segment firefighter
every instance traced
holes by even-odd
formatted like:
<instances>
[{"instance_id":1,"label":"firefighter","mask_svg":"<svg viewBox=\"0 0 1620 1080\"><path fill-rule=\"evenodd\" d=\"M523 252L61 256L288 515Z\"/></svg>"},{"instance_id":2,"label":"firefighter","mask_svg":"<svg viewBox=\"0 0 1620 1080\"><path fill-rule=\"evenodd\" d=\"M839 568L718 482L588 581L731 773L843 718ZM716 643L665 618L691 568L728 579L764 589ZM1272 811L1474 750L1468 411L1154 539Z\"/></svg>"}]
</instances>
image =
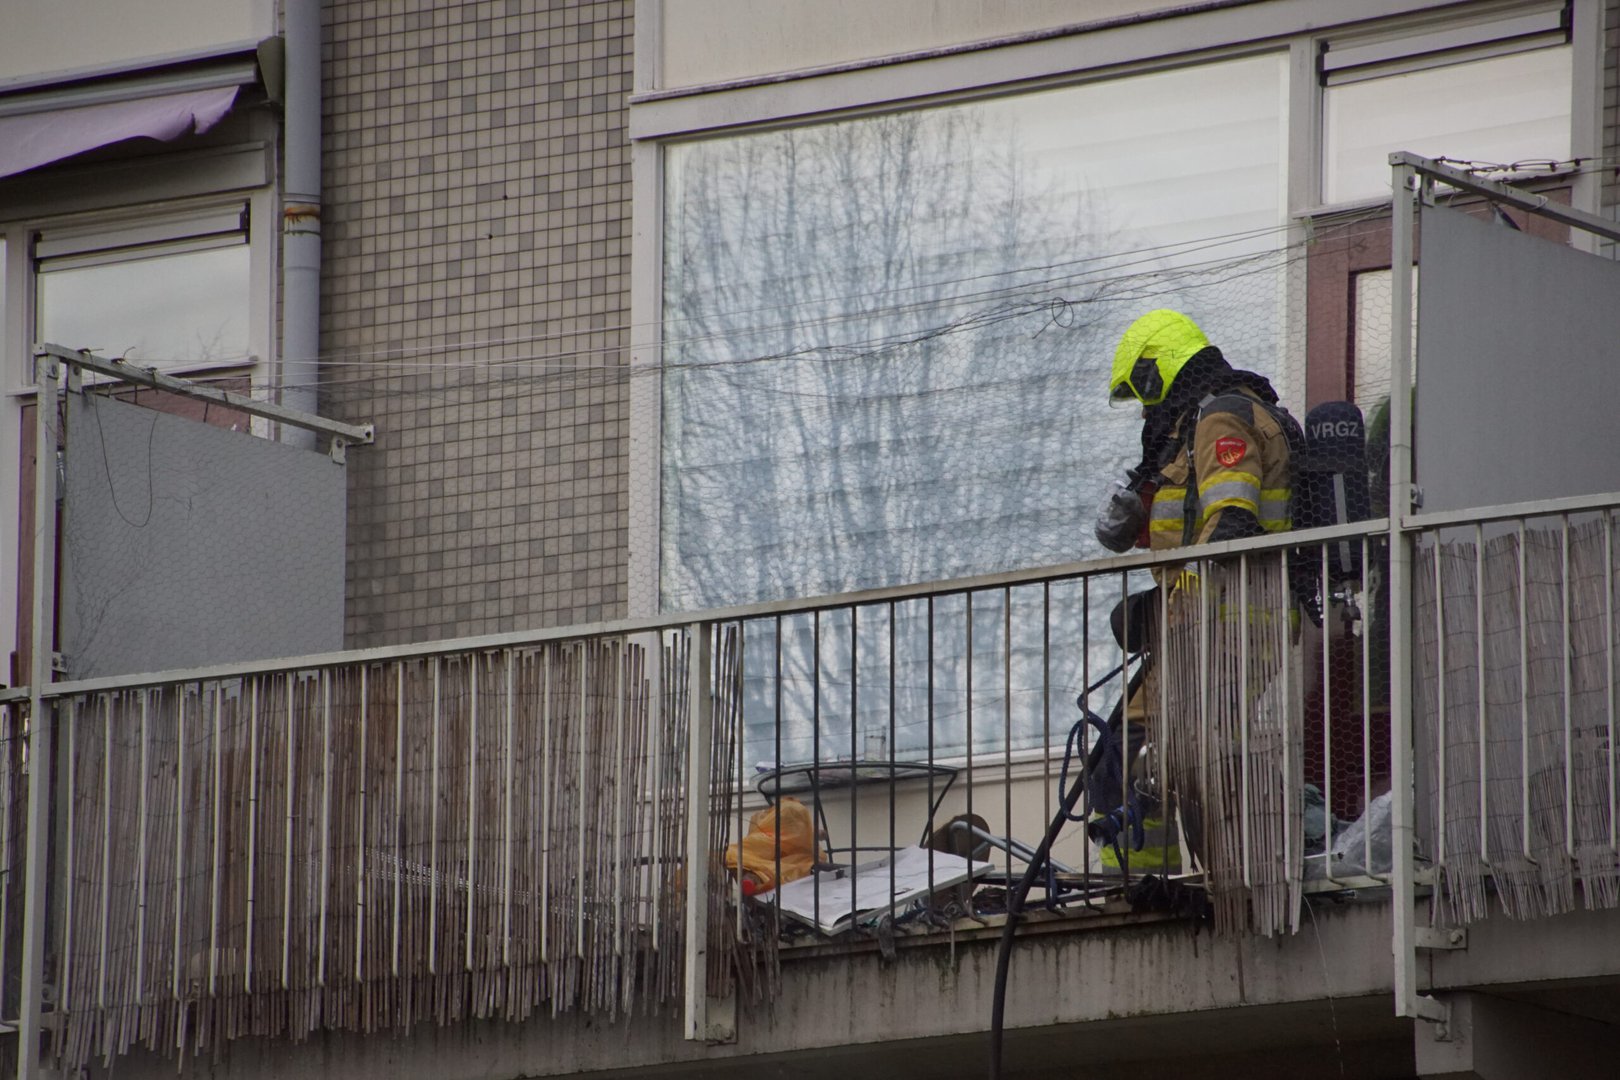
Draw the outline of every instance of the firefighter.
<instances>
[{"instance_id":1,"label":"firefighter","mask_svg":"<svg viewBox=\"0 0 1620 1080\"><path fill-rule=\"evenodd\" d=\"M1127 329L1115 353L1109 387L1111 403L1140 405L1143 414L1142 461L1133 472L1154 485L1148 509L1148 544L1154 551L1288 530L1289 526L1290 474L1289 435L1275 407L1278 397L1268 380L1254 373L1234 369L1191 319L1177 311L1157 310L1140 317Z\"/></svg>"},{"instance_id":2,"label":"firefighter","mask_svg":"<svg viewBox=\"0 0 1620 1080\"><path fill-rule=\"evenodd\" d=\"M1290 527L1290 423L1269 381L1255 373L1234 369L1188 316L1171 310L1155 310L1135 320L1122 337L1113 360L1108 394L1113 405L1138 405L1142 411L1141 460L1105 504L1096 529L1100 541L1112 550L1123 551L1134 545L1164 550L1285 531ZM1130 652L1147 651L1149 660L1124 713L1127 723L1144 723L1154 688L1151 655L1161 605L1157 589L1129 597L1113 612L1113 632ZM1158 811L1148 809L1149 849L1131 861L1134 869L1173 872L1177 867L1176 845ZM1156 574L1172 591L1192 583L1192 574ZM1116 820L1100 830L1108 840L1121 822ZM1197 835L1195 823L1187 823L1190 837ZM1115 862L1105 846L1104 863Z\"/></svg>"}]
</instances>

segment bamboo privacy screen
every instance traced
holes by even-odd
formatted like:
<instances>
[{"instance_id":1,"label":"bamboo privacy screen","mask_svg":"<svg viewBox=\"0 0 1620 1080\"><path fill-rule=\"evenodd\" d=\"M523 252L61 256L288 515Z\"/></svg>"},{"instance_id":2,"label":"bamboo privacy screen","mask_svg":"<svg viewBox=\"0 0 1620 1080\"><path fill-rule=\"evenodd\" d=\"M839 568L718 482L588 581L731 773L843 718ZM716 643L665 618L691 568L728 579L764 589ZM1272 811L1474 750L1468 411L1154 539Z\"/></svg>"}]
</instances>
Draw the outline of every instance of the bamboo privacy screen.
<instances>
[{"instance_id":1,"label":"bamboo privacy screen","mask_svg":"<svg viewBox=\"0 0 1620 1080\"><path fill-rule=\"evenodd\" d=\"M1162 742L1167 784L1195 857L1203 864L1218 927L1224 930L1252 928L1267 935L1297 931L1302 891L1303 735L1289 591L1285 562L1279 555L1268 555L1221 563L1202 563L1168 599L1163 667L1147 685L1147 709Z\"/></svg>"},{"instance_id":2,"label":"bamboo privacy screen","mask_svg":"<svg viewBox=\"0 0 1620 1080\"><path fill-rule=\"evenodd\" d=\"M1426 796L1419 820L1421 852L1436 864L1436 914L1447 923L1465 923L1486 916L1492 891L1509 917L1538 918L1574 909L1578 882L1587 908L1620 905L1620 857L1616 845L1615 675L1616 671L1615 555L1610 523L1600 519L1527 528L1495 526L1495 537L1474 529L1420 545L1415 573L1414 686L1420 794Z\"/></svg>"},{"instance_id":3,"label":"bamboo privacy screen","mask_svg":"<svg viewBox=\"0 0 1620 1080\"><path fill-rule=\"evenodd\" d=\"M686 746L690 701L683 685L688 634L676 633L659 648L661 679L650 678L647 650L623 638L579 641L84 695L62 703L71 795L65 856L69 866L58 1054L64 1067L118 1055L138 1041L172 1054L209 1048L243 1035L300 1038L320 1029L377 1030L482 1017L517 1019L574 1009L607 1015L678 1007L681 986ZM728 713L730 681L716 680L716 716Z\"/></svg>"},{"instance_id":4,"label":"bamboo privacy screen","mask_svg":"<svg viewBox=\"0 0 1620 1080\"><path fill-rule=\"evenodd\" d=\"M28 706L25 701L0 704L0 875L0 979L0 1016L13 1017L18 1016L21 962L27 829L28 774L25 762Z\"/></svg>"}]
</instances>

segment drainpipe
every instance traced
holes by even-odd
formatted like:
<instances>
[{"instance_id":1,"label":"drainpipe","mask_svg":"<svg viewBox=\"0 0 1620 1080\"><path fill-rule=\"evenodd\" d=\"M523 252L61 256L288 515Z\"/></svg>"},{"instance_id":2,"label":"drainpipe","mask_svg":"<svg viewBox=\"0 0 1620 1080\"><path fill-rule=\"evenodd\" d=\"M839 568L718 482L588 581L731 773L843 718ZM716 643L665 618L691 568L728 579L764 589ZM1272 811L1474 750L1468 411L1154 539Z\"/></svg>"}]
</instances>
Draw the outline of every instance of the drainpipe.
<instances>
[{"instance_id":1,"label":"drainpipe","mask_svg":"<svg viewBox=\"0 0 1620 1080\"><path fill-rule=\"evenodd\" d=\"M320 0L284 0L285 76L283 141L284 145L281 348L280 353L281 405L311 413L317 413L321 246L321 45ZM314 447L314 433L282 427L281 441Z\"/></svg>"}]
</instances>

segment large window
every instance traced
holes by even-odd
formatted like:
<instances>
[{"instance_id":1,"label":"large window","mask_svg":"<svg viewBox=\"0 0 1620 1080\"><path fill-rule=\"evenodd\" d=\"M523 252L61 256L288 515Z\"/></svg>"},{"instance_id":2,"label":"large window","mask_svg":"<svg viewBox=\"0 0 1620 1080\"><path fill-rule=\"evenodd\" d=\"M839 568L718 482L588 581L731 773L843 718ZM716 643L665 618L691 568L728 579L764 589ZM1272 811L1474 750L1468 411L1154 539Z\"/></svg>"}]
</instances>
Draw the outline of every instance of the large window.
<instances>
[{"instance_id":1,"label":"large window","mask_svg":"<svg viewBox=\"0 0 1620 1080\"><path fill-rule=\"evenodd\" d=\"M250 356L251 266L245 205L240 203L212 210L144 218L138 223L94 225L44 230L36 243L36 338L159 367L194 366L245 360Z\"/></svg>"},{"instance_id":2,"label":"large window","mask_svg":"<svg viewBox=\"0 0 1620 1080\"><path fill-rule=\"evenodd\" d=\"M682 610L1062 562L1098 553L1089 525L1100 485L1139 456L1136 415L1106 407L1106 372L1117 337L1132 317L1154 307L1178 306L1194 316L1239 365L1275 371L1284 297L1283 238L1284 59L1264 55L986 101L673 145L666 152L662 606Z\"/></svg>"},{"instance_id":3,"label":"large window","mask_svg":"<svg viewBox=\"0 0 1620 1080\"><path fill-rule=\"evenodd\" d=\"M1138 415L1106 406L1107 372L1118 335L1134 316L1158 306L1188 310L1239 364L1275 374L1283 352L1285 282L1283 58L1265 55L1020 96L673 145L666 152L662 605L684 610L1057 563L1100 554L1090 526L1101 485L1140 456ZM1053 595L1049 615L1038 595L944 600L928 615L914 606L852 623L829 617L818 639L804 619L783 624L781 640L754 635L746 658L750 755L799 760L855 737L888 737L869 700L855 710L851 685L893 668L899 714L894 751L952 754L1041 743L1048 717L1067 717L1077 688L1116 660L1105 625L1112 599L1074 589ZM1043 669L1041 620L1050 617L1060 660ZM969 681L960 657L971 639L979 678ZM927 665L929 626L943 662Z\"/></svg>"}]
</instances>

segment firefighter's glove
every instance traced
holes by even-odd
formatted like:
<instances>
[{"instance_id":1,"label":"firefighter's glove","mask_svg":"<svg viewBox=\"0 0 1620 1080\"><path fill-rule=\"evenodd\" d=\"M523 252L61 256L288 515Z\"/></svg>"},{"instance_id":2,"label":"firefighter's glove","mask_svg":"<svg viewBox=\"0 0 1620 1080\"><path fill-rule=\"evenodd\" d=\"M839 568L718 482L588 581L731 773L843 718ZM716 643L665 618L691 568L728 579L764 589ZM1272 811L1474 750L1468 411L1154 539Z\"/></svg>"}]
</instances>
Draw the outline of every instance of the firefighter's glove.
<instances>
[{"instance_id":1,"label":"firefighter's glove","mask_svg":"<svg viewBox=\"0 0 1620 1080\"><path fill-rule=\"evenodd\" d=\"M1134 797L1129 801L1109 813L1091 818L1087 823L1086 830L1088 839L1099 847L1112 847L1117 860L1124 862L1123 848L1128 846L1131 851L1142 851L1146 838L1143 814Z\"/></svg>"},{"instance_id":2,"label":"firefighter's glove","mask_svg":"<svg viewBox=\"0 0 1620 1080\"><path fill-rule=\"evenodd\" d=\"M1086 829L1088 839L1098 846L1118 845L1120 836L1125 828L1126 809L1122 806L1111 813L1094 817L1087 822Z\"/></svg>"},{"instance_id":3,"label":"firefighter's glove","mask_svg":"<svg viewBox=\"0 0 1620 1080\"><path fill-rule=\"evenodd\" d=\"M1127 552L1134 547L1147 522L1148 513L1142 496L1124 482L1114 480L1105 493L1095 525L1095 535L1105 549L1118 553Z\"/></svg>"}]
</instances>

